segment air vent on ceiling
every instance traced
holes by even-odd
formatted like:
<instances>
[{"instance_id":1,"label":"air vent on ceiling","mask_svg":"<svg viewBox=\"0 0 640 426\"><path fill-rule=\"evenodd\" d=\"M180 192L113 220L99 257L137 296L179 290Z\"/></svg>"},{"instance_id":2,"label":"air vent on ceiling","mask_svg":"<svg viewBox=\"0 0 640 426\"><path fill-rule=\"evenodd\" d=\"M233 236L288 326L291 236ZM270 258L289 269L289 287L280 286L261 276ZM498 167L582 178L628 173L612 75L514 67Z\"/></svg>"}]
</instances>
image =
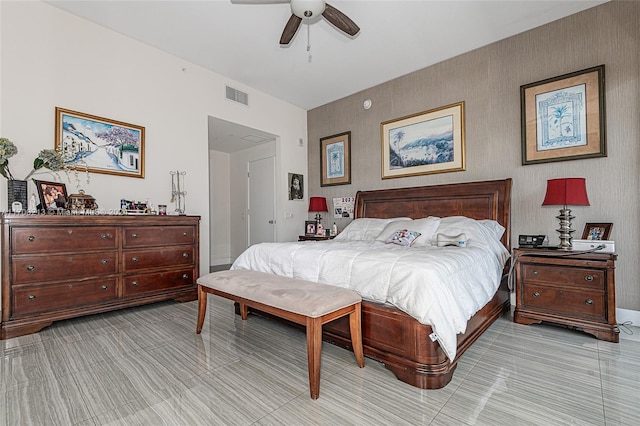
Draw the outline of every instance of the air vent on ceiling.
<instances>
[{"instance_id":1,"label":"air vent on ceiling","mask_svg":"<svg viewBox=\"0 0 640 426\"><path fill-rule=\"evenodd\" d=\"M226 87L226 98L233 101L241 103L248 106L248 94L234 88L227 86Z\"/></svg>"}]
</instances>

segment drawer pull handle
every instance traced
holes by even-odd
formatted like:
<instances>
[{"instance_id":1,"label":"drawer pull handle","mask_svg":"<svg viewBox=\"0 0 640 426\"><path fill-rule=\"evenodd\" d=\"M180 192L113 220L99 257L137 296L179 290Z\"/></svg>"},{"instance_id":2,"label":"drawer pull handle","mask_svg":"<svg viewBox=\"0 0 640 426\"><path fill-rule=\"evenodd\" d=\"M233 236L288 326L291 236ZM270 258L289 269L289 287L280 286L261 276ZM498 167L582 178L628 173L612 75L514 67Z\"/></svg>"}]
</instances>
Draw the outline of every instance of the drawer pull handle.
<instances>
[{"instance_id":1,"label":"drawer pull handle","mask_svg":"<svg viewBox=\"0 0 640 426\"><path fill-rule=\"evenodd\" d=\"M132 285L134 286L138 286L139 284L138 282L134 280L133 282L132 280Z\"/></svg>"},{"instance_id":2,"label":"drawer pull handle","mask_svg":"<svg viewBox=\"0 0 640 426\"><path fill-rule=\"evenodd\" d=\"M534 298L538 298L540 295L540 293L538 292L534 292L533 295Z\"/></svg>"},{"instance_id":3,"label":"drawer pull handle","mask_svg":"<svg viewBox=\"0 0 640 426\"><path fill-rule=\"evenodd\" d=\"M183 236L186 236L184 237L188 236L188 233L187 232L183 232Z\"/></svg>"},{"instance_id":4,"label":"drawer pull handle","mask_svg":"<svg viewBox=\"0 0 640 426\"><path fill-rule=\"evenodd\" d=\"M33 300L37 297L34 295L28 295L28 299L31 300Z\"/></svg>"},{"instance_id":5,"label":"drawer pull handle","mask_svg":"<svg viewBox=\"0 0 640 426\"><path fill-rule=\"evenodd\" d=\"M537 276L538 275L538 271L536 270L535 270L532 272L534 273L532 274Z\"/></svg>"},{"instance_id":6,"label":"drawer pull handle","mask_svg":"<svg viewBox=\"0 0 640 426\"><path fill-rule=\"evenodd\" d=\"M108 289L108 286L107 285L103 285L100 287L104 290Z\"/></svg>"},{"instance_id":7,"label":"drawer pull handle","mask_svg":"<svg viewBox=\"0 0 640 426\"><path fill-rule=\"evenodd\" d=\"M189 254L186 252L182 254L182 257L187 258L189 257Z\"/></svg>"},{"instance_id":8,"label":"drawer pull handle","mask_svg":"<svg viewBox=\"0 0 640 426\"><path fill-rule=\"evenodd\" d=\"M101 234L101 239L103 239L103 240L108 238L109 237L105 234Z\"/></svg>"},{"instance_id":9,"label":"drawer pull handle","mask_svg":"<svg viewBox=\"0 0 640 426\"><path fill-rule=\"evenodd\" d=\"M26 269L28 270L26 271L31 271L35 270L35 266L31 265L28 265Z\"/></svg>"},{"instance_id":10,"label":"drawer pull handle","mask_svg":"<svg viewBox=\"0 0 640 426\"><path fill-rule=\"evenodd\" d=\"M132 238L137 238L138 236L138 234L136 233L132 233Z\"/></svg>"},{"instance_id":11,"label":"drawer pull handle","mask_svg":"<svg viewBox=\"0 0 640 426\"><path fill-rule=\"evenodd\" d=\"M107 259L103 259L102 258L101 263L104 265L108 264L108 260Z\"/></svg>"},{"instance_id":12,"label":"drawer pull handle","mask_svg":"<svg viewBox=\"0 0 640 426\"><path fill-rule=\"evenodd\" d=\"M29 236L27 237L29 238L27 238L29 242L31 242L35 241L36 237L35 239L35 236L31 235Z\"/></svg>"},{"instance_id":13,"label":"drawer pull handle","mask_svg":"<svg viewBox=\"0 0 640 426\"><path fill-rule=\"evenodd\" d=\"M585 302L586 305L593 305L593 300L591 299L587 299Z\"/></svg>"},{"instance_id":14,"label":"drawer pull handle","mask_svg":"<svg viewBox=\"0 0 640 426\"><path fill-rule=\"evenodd\" d=\"M594 280L594 279L593 275L586 275L585 278L586 281L590 281L589 282Z\"/></svg>"},{"instance_id":15,"label":"drawer pull handle","mask_svg":"<svg viewBox=\"0 0 640 426\"><path fill-rule=\"evenodd\" d=\"M189 275L185 273L185 274L182 275L183 280L184 279L188 279L189 277Z\"/></svg>"},{"instance_id":16,"label":"drawer pull handle","mask_svg":"<svg viewBox=\"0 0 640 426\"><path fill-rule=\"evenodd\" d=\"M136 263L139 261L138 257L133 257L132 260L135 264Z\"/></svg>"}]
</instances>

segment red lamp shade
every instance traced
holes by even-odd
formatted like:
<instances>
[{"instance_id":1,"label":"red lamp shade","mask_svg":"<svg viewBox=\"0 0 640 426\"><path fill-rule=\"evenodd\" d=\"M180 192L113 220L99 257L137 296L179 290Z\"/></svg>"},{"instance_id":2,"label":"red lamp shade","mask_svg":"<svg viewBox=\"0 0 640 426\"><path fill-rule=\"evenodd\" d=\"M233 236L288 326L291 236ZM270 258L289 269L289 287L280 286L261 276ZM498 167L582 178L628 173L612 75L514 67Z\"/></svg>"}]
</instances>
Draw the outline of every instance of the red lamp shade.
<instances>
[{"instance_id":1,"label":"red lamp shade","mask_svg":"<svg viewBox=\"0 0 640 426\"><path fill-rule=\"evenodd\" d=\"M590 205L588 198L586 189L585 178L561 178L557 179L551 179L547 181L547 188L545 198L542 204L543 206L552 205L560 205L565 206L569 205L586 206Z\"/></svg>"},{"instance_id":2,"label":"red lamp shade","mask_svg":"<svg viewBox=\"0 0 640 426\"><path fill-rule=\"evenodd\" d=\"M325 197L310 197L309 206L308 212L327 212L328 210L326 199Z\"/></svg>"}]
</instances>

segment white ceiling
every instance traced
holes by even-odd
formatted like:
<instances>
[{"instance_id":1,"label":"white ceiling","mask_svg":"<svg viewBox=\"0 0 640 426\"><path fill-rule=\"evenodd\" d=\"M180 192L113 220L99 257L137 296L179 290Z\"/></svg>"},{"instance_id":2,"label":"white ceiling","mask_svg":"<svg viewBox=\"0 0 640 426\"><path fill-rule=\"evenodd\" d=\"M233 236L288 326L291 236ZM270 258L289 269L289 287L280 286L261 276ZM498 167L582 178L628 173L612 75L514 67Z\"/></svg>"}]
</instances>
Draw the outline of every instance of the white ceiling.
<instances>
[{"instance_id":1,"label":"white ceiling","mask_svg":"<svg viewBox=\"0 0 640 426\"><path fill-rule=\"evenodd\" d=\"M308 26L303 24L288 47L279 46L280 35L291 14L289 4L276 1L239 0L168 1L164 0L117 1L99 0L52 0L48 3L210 70L307 110L317 107L477 48L603 3L607 0L435 1L334 0L329 3L358 23L362 31L354 37L346 36L322 17ZM310 50L307 52L307 28L310 36Z\"/></svg>"}]
</instances>

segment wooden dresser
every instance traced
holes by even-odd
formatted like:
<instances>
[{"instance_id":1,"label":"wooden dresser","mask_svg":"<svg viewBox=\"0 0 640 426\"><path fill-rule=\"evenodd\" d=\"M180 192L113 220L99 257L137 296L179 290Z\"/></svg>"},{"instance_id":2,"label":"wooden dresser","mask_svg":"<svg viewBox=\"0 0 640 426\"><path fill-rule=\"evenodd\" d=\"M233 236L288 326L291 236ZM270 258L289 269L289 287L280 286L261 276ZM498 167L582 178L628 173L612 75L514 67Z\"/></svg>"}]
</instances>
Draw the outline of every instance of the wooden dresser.
<instances>
[{"instance_id":1,"label":"wooden dresser","mask_svg":"<svg viewBox=\"0 0 640 426\"><path fill-rule=\"evenodd\" d=\"M58 320L172 299L184 301L197 299L196 282L199 271L199 216L101 216L21 215L3 214L1 218L2 232L2 314L0 324L0 340L36 332Z\"/></svg>"},{"instance_id":2,"label":"wooden dresser","mask_svg":"<svg viewBox=\"0 0 640 426\"><path fill-rule=\"evenodd\" d=\"M516 280L516 306L514 314L514 322L522 324L538 323L545 321L562 324L580 329L595 336L599 339L614 342L619 342L619 330L616 322L615 289L615 262L618 255L610 253L574 253L555 250L535 249L515 249L514 253Z\"/></svg>"}]
</instances>

